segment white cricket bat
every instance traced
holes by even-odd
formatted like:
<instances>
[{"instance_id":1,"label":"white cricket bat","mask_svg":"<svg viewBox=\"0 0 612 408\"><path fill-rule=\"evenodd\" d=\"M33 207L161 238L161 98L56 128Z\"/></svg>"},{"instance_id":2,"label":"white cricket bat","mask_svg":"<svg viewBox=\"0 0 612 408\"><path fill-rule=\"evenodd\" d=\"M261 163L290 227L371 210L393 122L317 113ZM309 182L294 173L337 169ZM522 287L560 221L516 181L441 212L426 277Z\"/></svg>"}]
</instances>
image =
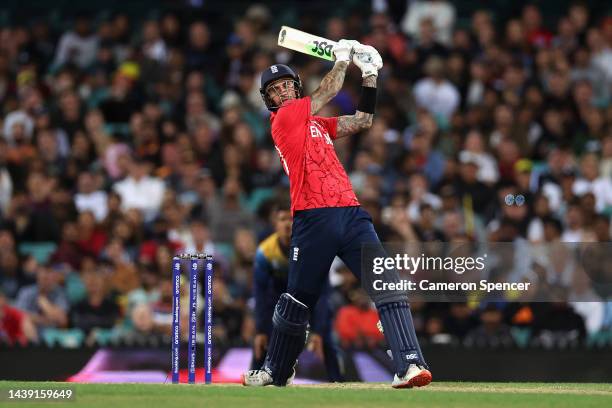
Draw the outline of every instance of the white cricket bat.
<instances>
[{"instance_id":1,"label":"white cricket bat","mask_svg":"<svg viewBox=\"0 0 612 408\"><path fill-rule=\"evenodd\" d=\"M278 38L278 45L302 53L331 61L335 60L332 49L336 42L330 40L325 38L314 35L286 26L282 26Z\"/></svg>"},{"instance_id":2,"label":"white cricket bat","mask_svg":"<svg viewBox=\"0 0 612 408\"><path fill-rule=\"evenodd\" d=\"M302 53L331 61L335 60L332 50L337 43L334 41L286 26L282 26L278 38L278 45ZM365 62L372 62L371 54L356 52L357 58Z\"/></svg>"}]
</instances>

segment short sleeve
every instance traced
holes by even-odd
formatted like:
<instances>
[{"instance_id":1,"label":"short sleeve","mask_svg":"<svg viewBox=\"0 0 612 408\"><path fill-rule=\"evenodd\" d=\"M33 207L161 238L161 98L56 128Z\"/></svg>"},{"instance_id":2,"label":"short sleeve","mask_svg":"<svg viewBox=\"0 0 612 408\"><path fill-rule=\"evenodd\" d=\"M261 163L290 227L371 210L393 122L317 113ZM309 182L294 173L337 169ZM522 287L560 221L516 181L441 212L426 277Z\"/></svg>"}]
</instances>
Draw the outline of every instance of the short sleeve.
<instances>
[{"instance_id":1,"label":"short sleeve","mask_svg":"<svg viewBox=\"0 0 612 408\"><path fill-rule=\"evenodd\" d=\"M338 118L336 117L327 118L321 117L316 117L317 121L322 125L325 127L328 132L331 139L335 140L337 136L337 130Z\"/></svg>"}]
</instances>

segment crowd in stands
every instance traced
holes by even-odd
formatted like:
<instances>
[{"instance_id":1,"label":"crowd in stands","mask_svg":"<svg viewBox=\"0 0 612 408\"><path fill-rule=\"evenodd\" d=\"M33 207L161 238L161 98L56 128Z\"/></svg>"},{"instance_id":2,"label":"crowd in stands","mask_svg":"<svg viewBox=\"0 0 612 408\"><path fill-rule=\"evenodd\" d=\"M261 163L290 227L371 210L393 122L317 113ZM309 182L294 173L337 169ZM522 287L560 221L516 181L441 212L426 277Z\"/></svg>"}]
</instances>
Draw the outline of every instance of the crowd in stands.
<instances>
[{"instance_id":1,"label":"crowd in stands","mask_svg":"<svg viewBox=\"0 0 612 408\"><path fill-rule=\"evenodd\" d=\"M537 5L520 2L508 13L496 13L493 6L465 12L458 1L375 1L322 19L300 10L280 22L268 6L253 3L241 14L210 19L205 5L142 15L63 11L60 22L42 15L23 23L8 23L0 28L0 342L78 345L169 335L172 304L171 259L178 252L203 252L215 255L216 271L214 283L215 341L223 345L248 344L255 334L252 294L254 257L258 243L271 232L270 211L276 198L288 196L288 184L269 134L269 117L259 93L259 73L274 62L288 63L298 71L309 95L332 64L276 47L276 34L283 23L336 40L347 38L376 46L385 61L378 80L378 107L373 127L366 132L334 143L363 207L372 215L380 240L392 242L610 242L612 207L612 8L592 10L588 1L572 3L554 15L545 15ZM462 341L468 344L550 343L556 332L568 343L604 335L612 343L612 302L596 294L590 303L493 304L412 302L412 310L419 335L434 342ZM337 318L334 325L343 346L370 346L383 339L375 327L377 313L348 269L335 263L332 302ZM322 116L352 114L357 106L361 76L351 67L342 92L321 112Z\"/></svg>"}]
</instances>

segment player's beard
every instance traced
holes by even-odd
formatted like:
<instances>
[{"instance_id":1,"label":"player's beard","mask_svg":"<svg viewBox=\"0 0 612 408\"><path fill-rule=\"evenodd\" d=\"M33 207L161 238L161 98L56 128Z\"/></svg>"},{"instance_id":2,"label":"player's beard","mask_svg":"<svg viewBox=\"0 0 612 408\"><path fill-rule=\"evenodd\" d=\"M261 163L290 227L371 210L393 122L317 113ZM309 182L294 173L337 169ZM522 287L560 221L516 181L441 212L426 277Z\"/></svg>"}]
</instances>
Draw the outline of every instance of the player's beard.
<instances>
[{"instance_id":1,"label":"player's beard","mask_svg":"<svg viewBox=\"0 0 612 408\"><path fill-rule=\"evenodd\" d=\"M288 83L296 82L292 80L287 80L284 85L286 89L282 92L280 92L274 87L270 87L267 92L268 92L268 98L273 100L272 95L275 93L279 100L278 107L282 107L286 103L292 100L299 98L299 91L295 87L295 83L293 84L293 88L289 89Z\"/></svg>"}]
</instances>

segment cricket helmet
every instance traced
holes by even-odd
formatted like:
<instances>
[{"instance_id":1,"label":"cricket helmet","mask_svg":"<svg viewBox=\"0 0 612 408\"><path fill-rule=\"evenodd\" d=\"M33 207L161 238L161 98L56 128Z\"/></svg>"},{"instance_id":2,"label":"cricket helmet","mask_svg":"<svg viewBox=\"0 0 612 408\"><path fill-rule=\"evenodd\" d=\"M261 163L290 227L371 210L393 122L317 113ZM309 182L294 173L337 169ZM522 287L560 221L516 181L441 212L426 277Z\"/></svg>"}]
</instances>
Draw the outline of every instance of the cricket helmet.
<instances>
[{"instance_id":1,"label":"cricket helmet","mask_svg":"<svg viewBox=\"0 0 612 408\"><path fill-rule=\"evenodd\" d=\"M263 72L261 78L261 82L260 93L266 105L267 109L274 112L281 107L274 105L274 102L267 93L267 89L268 85L279 79L286 78L294 82L294 88L296 92L296 98L301 98L303 95L303 89L301 80L298 74L292 70L289 66L282 64L273 64Z\"/></svg>"}]
</instances>

